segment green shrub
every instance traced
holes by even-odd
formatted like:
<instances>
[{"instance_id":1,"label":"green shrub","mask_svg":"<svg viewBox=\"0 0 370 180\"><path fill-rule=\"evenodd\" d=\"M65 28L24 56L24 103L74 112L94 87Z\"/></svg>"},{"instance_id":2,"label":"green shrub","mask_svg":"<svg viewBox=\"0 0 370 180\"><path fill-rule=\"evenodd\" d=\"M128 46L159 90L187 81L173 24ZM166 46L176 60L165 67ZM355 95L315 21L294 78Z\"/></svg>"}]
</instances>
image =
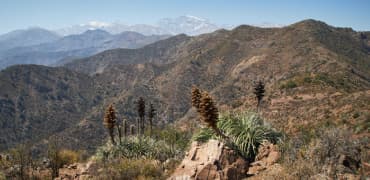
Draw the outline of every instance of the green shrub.
<instances>
[{"instance_id":1,"label":"green shrub","mask_svg":"<svg viewBox=\"0 0 370 180\"><path fill-rule=\"evenodd\" d=\"M0 170L8 168L10 165L11 167L11 162L5 159L7 158L3 157L1 158L0 159Z\"/></svg>"},{"instance_id":2,"label":"green shrub","mask_svg":"<svg viewBox=\"0 0 370 180\"><path fill-rule=\"evenodd\" d=\"M280 89L290 89L294 88L298 86L293 80L290 80L280 86Z\"/></svg>"},{"instance_id":3,"label":"green shrub","mask_svg":"<svg viewBox=\"0 0 370 180\"><path fill-rule=\"evenodd\" d=\"M155 160L147 159L130 159L122 158L124 159L119 159L111 162L105 166L104 170L105 172L97 174L96 173L97 179L154 179L164 179L164 173L160 165L157 164Z\"/></svg>"},{"instance_id":4,"label":"green shrub","mask_svg":"<svg viewBox=\"0 0 370 180\"><path fill-rule=\"evenodd\" d=\"M152 159L156 159L161 161L165 161L167 159L175 157L182 157L184 150L177 147L178 146L173 146L169 144L163 140L158 140L148 137L140 137L142 138L134 136L123 139L120 144L114 146L110 144L102 147L97 151L96 158L103 161L116 158L123 158L136 159L141 158Z\"/></svg>"},{"instance_id":5,"label":"green shrub","mask_svg":"<svg viewBox=\"0 0 370 180\"><path fill-rule=\"evenodd\" d=\"M189 132L180 131L175 128L176 127L170 126L168 126L163 129L160 129L154 132L153 133L153 137L157 140L162 140L167 144L174 150L176 149L180 151L185 151L188 146L188 145L190 142L191 136Z\"/></svg>"},{"instance_id":6,"label":"green shrub","mask_svg":"<svg viewBox=\"0 0 370 180\"><path fill-rule=\"evenodd\" d=\"M303 78L303 82L306 83L312 83L312 78L309 76L307 76Z\"/></svg>"},{"instance_id":7,"label":"green shrub","mask_svg":"<svg viewBox=\"0 0 370 180\"><path fill-rule=\"evenodd\" d=\"M201 130L194 134L193 139L195 141L202 142L206 142L210 139L215 139L219 136L216 136L213 130L207 127L206 128L202 128Z\"/></svg>"},{"instance_id":8,"label":"green shrub","mask_svg":"<svg viewBox=\"0 0 370 180\"><path fill-rule=\"evenodd\" d=\"M259 145L265 140L275 143L280 139L281 135L263 124L263 120L257 114L250 112L246 112L242 113L225 113L219 116L218 124L217 125L229 139L236 150L237 149L244 157L253 159L257 153ZM204 128L192 138L196 140L200 140L203 142L207 141L208 139L215 138L215 134L210 129Z\"/></svg>"},{"instance_id":9,"label":"green shrub","mask_svg":"<svg viewBox=\"0 0 370 180\"><path fill-rule=\"evenodd\" d=\"M360 121L355 124L354 129L355 133L369 133L370 131L370 120L368 119L363 120L365 121Z\"/></svg>"},{"instance_id":10,"label":"green shrub","mask_svg":"<svg viewBox=\"0 0 370 180\"><path fill-rule=\"evenodd\" d=\"M360 115L360 113L356 112L355 112L352 117L355 119L359 117Z\"/></svg>"},{"instance_id":11,"label":"green shrub","mask_svg":"<svg viewBox=\"0 0 370 180\"><path fill-rule=\"evenodd\" d=\"M168 126L163 129L153 129L152 133L147 133L143 136L131 136L124 138L121 142L114 145L108 142L107 144L99 148L93 158L104 171L95 175L100 179L164 179L169 173L173 171L177 164L183 157L185 153L185 150L190 141L190 133L177 130L177 129L171 126ZM170 159L172 161L165 162Z\"/></svg>"},{"instance_id":12,"label":"green shrub","mask_svg":"<svg viewBox=\"0 0 370 180\"><path fill-rule=\"evenodd\" d=\"M64 149L65 150L61 150L59 155L60 155L61 166L66 165L72 164L78 162L80 159L80 154L78 152L70 150Z\"/></svg>"},{"instance_id":13,"label":"green shrub","mask_svg":"<svg viewBox=\"0 0 370 180\"><path fill-rule=\"evenodd\" d=\"M0 180L6 180L6 177L4 173L0 171Z\"/></svg>"},{"instance_id":14,"label":"green shrub","mask_svg":"<svg viewBox=\"0 0 370 180\"><path fill-rule=\"evenodd\" d=\"M156 178L160 178L162 175L162 170L160 166L156 164L152 161L151 163L140 163L139 165L143 166L142 167L140 171L141 172L140 175L146 177Z\"/></svg>"},{"instance_id":15,"label":"green shrub","mask_svg":"<svg viewBox=\"0 0 370 180\"><path fill-rule=\"evenodd\" d=\"M330 79L329 75L325 74L319 74L315 76L315 80L318 81L320 81L329 85L333 85L332 86L336 84Z\"/></svg>"}]
</instances>

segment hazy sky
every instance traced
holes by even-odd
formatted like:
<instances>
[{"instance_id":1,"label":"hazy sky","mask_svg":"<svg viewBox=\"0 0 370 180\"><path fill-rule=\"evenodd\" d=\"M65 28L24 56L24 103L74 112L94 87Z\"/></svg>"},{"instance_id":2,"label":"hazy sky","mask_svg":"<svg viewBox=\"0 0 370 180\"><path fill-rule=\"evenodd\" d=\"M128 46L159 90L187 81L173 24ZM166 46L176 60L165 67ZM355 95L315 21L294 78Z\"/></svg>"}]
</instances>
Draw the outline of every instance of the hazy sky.
<instances>
[{"instance_id":1,"label":"hazy sky","mask_svg":"<svg viewBox=\"0 0 370 180\"><path fill-rule=\"evenodd\" d=\"M351 27L357 30L365 30L370 31L370 0L264 0L149 0L54 0L0 0L0 33L10 32L11 30L37 26L50 29L55 29L76 24L86 23L90 21L117 22L121 22L129 24L155 24L159 19L167 17L175 17L183 15L192 15L208 19L217 24L231 24L229 25L272 23L275 24L290 24L305 19L311 18L324 21L331 25L346 27Z\"/></svg>"}]
</instances>

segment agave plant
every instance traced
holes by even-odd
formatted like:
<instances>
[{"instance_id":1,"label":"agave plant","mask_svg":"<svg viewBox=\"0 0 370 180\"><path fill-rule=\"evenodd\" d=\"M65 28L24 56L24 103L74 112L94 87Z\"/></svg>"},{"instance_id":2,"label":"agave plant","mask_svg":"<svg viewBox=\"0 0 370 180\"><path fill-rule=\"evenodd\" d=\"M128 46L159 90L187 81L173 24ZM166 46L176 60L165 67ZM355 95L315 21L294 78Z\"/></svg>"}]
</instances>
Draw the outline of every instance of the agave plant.
<instances>
[{"instance_id":1,"label":"agave plant","mask_svg":"<svg viewBox=\"0 0 370 180\"><path fill-rule=\"evenodd\" d=\"M265 140L272 142L278 141L280 134L268 127L263 125L263 119L254 113L248 112L243 113L227 114L221 116L218 124L219 128L223 130L226 135L230 137L232 141L238 148L243 155L250 158L255 156L258 150L258 146Z\"/></svg>"},{"instance_id":2,"label":"agave plant","mask_svg":"<svg viewBox=\"0 0 370 180\"><path fill-rule=\"evenodd\" d=\"M235 148L244 156L247 158L253 158L257 153L259 145L265 140L267 140L274 143L278 141L281 135L272 129L268 127L263 125L263 119L256 114L251 112L244 112L242 113L225 113L219 116L219 119L217 123L217 127L228 137L231 144ZM211 129L204 128L197 134L193 138L199 141L205 141L212 138L215 138L215 132L210 131Z\"/></svg>"},{"instance_id":3,"label":"agave plant","mask_svg":"<svg viewBox=\"0 0 370 180\"><path fill-rule=\"evenodd\" d=\"M108 152L108 156L106 159L124 158L133 159L154 159L162 161L181 155L181 150L177 148L174 148L169 144L163 140L158 140L148 137L143 137L131 136L127 138L124 138L120 144L114 146L109 144L99 149L96 155L97 158L102 160L106 156L102 155L106 152Z\"/></svg>"}]
</instances>

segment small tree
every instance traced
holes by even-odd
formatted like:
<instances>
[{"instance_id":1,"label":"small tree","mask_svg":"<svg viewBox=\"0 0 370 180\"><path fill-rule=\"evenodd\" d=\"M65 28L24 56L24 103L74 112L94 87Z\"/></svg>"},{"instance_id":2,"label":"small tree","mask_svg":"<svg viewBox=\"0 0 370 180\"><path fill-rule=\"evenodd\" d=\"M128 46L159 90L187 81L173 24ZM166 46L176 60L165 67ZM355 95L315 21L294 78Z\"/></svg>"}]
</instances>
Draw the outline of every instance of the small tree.
<instances>
[{"instance_id":1,"label":"small tree","mask_svg":"<svg viewBox=\"0 0 370 180\"><path fill-rule=\"evenodd\" d=\"M104 120L104 125L107 129L110 137L111 139L112 144L115 144L114 135L114 127L116 124L116 114L114 108L112 104L111 103L105 113Z\"/></svg>"},{"instance_id":2,"label":"small tree","mask_svg":"<svg viewBox=\"0 0 370 180\"><path fill-rule=\"evenodd\" d=\"M51 138L49 143L48 145L48 149L47 154L50 161L52 178L53 179L59 176L59 167L60 169L62 162L61 163L61 158L60 151L61 153L61 148L59 144L58 139L57 137L52 137L54 138Z\"/></svg>"},{"instance_id":3,"label":"small tree","mask_svg":"<svg viewBox=\"0 0 370 180\"><path fill-rule=\"evenodd\" d=\"M155 109L153 104L151 103L150 103L148 115L148 119L150 124L150 135L152 134L153 126L153 119L155 115L156 111L156 109Z\"/></svg>"},{"instance_id":4,"label":"small tree","mask_svg":"<svg viewBox=\"0 0 370 180\"><path fill-rule=\"evenodd\" d=\"M144 125L145 117L145 100L141 97L140 97L137 103L137 111L139 116L138 125L138 134L143 134L145 129L145 123Z\"/></svg>"},{"instance_id":5,"label":"small tree","mask_svg":"<svg viewBox=\"0 0 370 180\"><path fill-rule=\"evenodd\" d=\"M192 89L191 94L191 98L192 106L196 108L199 113L200 106L201 96L202 98L201 90L195 86L193 86Z\"/></svg>"},{"instance_id":6,"label":"small tree","mask_svg":"<svg viewBox=\"0 0 370 180\"><path fill-rule=\"evenodd\" d=\"M201 120L205 123L206 123L208 127L212 128L218 135L222 137L226 137L220 130L217 126L218 116L218 110L212 98L208 93L209 92L204 91L202 94L202 97L199 106L199 111L201 116Z\"/></svg>"},{"instance_id":7,"label":"small tree","mask_svg":"<svg viewBox=\"0 0 370 180\"><path fill-rule=\"evenodd\" d=\"M32 157L30 147L25 144L21 144L17 146L17 147L10 150L10 154L12 158L10 158L10 162L12 166L17 166L20 168L15 168L15 178L25 180L23 179L28 179L33 178L29 176L27 172L27 169L30 168L32 175L33 173L33 169L32 165L33 165ZM1 158L0 161L1 163Z\"/></svg>"},{"instance_id":8,"label":"small tree","mask_svg":"<svg viewBox=\"0 0 370 180\"><path fill-rule=\"evenodd\" d=\"M257 103L257 111L258 113L259 109L261 103L264 96L265 90L265 84L260 80L255 84L254 89L254 94L256 95Z\"/></svg>"}]
</instances>

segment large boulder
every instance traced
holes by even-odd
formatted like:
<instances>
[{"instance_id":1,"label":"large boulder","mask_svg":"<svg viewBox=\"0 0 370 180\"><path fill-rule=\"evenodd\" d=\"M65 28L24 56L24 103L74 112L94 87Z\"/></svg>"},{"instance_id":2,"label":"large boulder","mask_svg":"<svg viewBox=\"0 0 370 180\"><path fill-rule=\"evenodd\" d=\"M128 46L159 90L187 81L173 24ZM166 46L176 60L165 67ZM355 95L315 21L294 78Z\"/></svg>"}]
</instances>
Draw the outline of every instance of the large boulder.
<instances>
[{"instance_id":1,"label":"large boulder","mask_svg":"<svg viewBox=\"0 0 370 180\"><path fill-rule=\"evenodd\" d=\"M220 179L224 180L233 179L242 179L246 177L246 173L248 170L248 162L241 156L233 150L227 147L221 142L217 140L210 140L206 143L202 144L197 142L193 142L191 146L190 150L186 155L182 162L169 179L172 180L186 180L195 179L199 180L208 179Z\"/></svg>"}]
</instances>

